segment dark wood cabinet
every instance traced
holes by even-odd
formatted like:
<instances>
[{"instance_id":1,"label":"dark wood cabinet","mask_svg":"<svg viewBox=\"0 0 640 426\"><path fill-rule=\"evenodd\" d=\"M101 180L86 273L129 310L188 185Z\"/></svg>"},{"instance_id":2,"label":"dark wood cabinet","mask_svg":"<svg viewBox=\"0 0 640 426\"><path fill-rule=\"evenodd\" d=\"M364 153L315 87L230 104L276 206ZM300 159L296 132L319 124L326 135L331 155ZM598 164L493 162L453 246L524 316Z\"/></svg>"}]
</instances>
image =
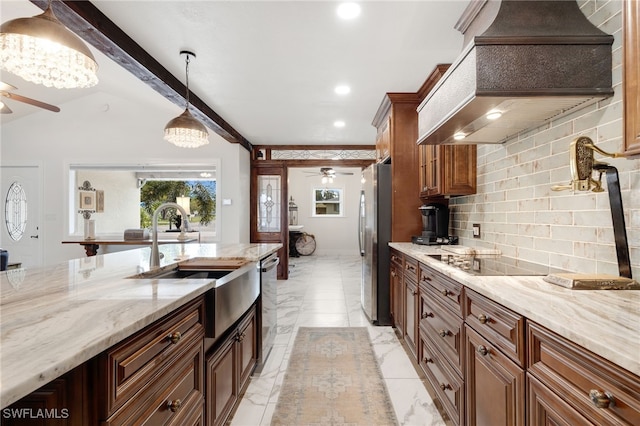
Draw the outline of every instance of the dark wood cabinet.
<instances>
[{"instance_id":1,"label":"dark wood cabinet","mask_svg":"<svg viewBox=\"0 0 640 426\"><path fill-rule=\"evenodd\" d=\"M403 255L391 248L390 277L390 303L392 322L393 327L402 335L404 328L404 302L403 273Z\"/></svg>"},{"instance_id":2,"label":"dark wood cabinet","mask_svg":"<svg viewBox=\"0 0 640 426\"><path fill-rule=\"evenodd\" d=\"M562 413L562 417L581 420L570 424L609 425L640 425L640 379L623 369L533 322L527 322L528 363L529 411L530 424L535 426L548 424L548 416L557 417L557 413Z\"/></svg>"},{"instance_id":3,"label":"dark wood cabinet","mask_svg":"<svg viewBox=\"0 0 640 426\"><path fill-rule=\"evenodd\" d=\"M384 97L372 123L377 129L376 151L379 161L391 160L392 189L391 212L391 241L411 241L411 236L420 234L422 227L421 217L418 209L422 203L417 195L419 190L418 173L418 148L416 144L417 132L417 114L416 109L420 101L417 93L387 93Z\"/></svg>"},{"instance_id":4,"label":"dark wood cabinet","mask_svg":"<svg viewBox=\"0 0 640 426\"><path fill-rule=\"evenodd\" d=\"M416 282L405 276L404 294L405 298L405 330L404 337L409 349L415 358L418 358L418 319L419 301L420 299Z\"/></svg>"},{"instance_id":5,"label":"dark wood cabinet","mask_svg":"<svg viewBox=\"0 0 640 426\"><path fill-rule=\"evenodd\" d=\"M466 389L466 425L473 426L525 426L525 371L506 356L490 342L470 327L465 324L465 343L466 365L465 385Z\"/></svg>"},{"instance_id":6,"label":"dark wood cabinet","mask_svg":"<svg viewBox=\"0 0 640 426\"><path fill-rule=\"evenodd\" d=\"M477 190L476 180L477 172L477 145L420 145L420 197L426 200L433 198L475 194Z\"/></svg>"},{"instance_id":7,"label":"dark wood cabinet","mask_svg":"<svg viewBox=\"0 0 640 426\"><path fill-rule=\"evenodd\" d=\"M224 340L215 346L211 353L207 355L206 363L207 417L207 424L216 426L224 424L232 413L242 394L248 384L250 375L257 364L257 318L255 304L238 324L232 329Z\"/></svg>"},{"instance_id":8,"label":"dark wood cabinet","mask_svg":"<svg viewBox=\"0 0 640 426\"><path fill-rule=\"evenodd\" d=\"M624 129L625 150L628 155L632 156L636 156L640 155L640 2L632 0L625 0L623 8L624 58L623 84L624 88Z\"/></svg>"}]
</instances>

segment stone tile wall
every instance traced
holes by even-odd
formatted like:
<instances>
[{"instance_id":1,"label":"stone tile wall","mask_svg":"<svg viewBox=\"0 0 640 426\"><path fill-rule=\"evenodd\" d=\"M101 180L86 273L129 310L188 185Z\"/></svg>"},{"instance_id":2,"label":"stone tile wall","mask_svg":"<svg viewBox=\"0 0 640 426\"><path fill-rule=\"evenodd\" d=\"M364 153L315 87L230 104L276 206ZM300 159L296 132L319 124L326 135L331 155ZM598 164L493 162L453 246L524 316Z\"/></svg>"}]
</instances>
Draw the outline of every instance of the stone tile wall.
<instances>
[{"instance_id":1,"label":"stone tile wall","mask_svg":"<svg viewBox=\"0 0 640 426\"><path fill-rule=\"evenodd\" d=\"M551 191L551 185L569 183L570 177L568 146L577 136L589 136L600 148L610 152L620 152L623 146L622 99L622 4L621 0L603 1L578 1L584 13L599 28L615 37L613 48L613 74L614 96L536 129L523 133L501 145L480 145L478 151L478 193L473 196L459 197L450 199L452 233L460 236L460 244L500 249L506 255L578 272L618 274L608 193ZM640 278L640 160L616 159L605 158L596 153L596 159L609 163L619 170L628 241L634 278ZM481 238L472 238L472 226L475 222L481 225Z\"/></svg>"}]
</instances>

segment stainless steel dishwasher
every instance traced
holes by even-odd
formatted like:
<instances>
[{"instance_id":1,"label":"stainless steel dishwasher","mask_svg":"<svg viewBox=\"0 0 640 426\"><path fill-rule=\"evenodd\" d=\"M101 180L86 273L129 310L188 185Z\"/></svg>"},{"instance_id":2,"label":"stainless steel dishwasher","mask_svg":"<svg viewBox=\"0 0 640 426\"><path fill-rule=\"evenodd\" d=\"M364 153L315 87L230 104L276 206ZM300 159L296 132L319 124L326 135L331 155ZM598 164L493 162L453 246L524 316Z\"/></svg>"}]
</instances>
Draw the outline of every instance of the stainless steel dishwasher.
<instances>
[{"instance_id":1,"label":"stainless steel dishwasher","mask_svg":"<svg viewBox=\"0 0 640 426\"><path fill-rule=\"evenodd\" d=\"M261 300L260 304L261 310L260 320L261 338L260 353L258 365L255 370L255 374L261 372L273 346L275 338L277 325L277 313L276 309L277 297L277 267L280 261L275 253L261 260L260 264Z\"/></svg>"}]
</instances>

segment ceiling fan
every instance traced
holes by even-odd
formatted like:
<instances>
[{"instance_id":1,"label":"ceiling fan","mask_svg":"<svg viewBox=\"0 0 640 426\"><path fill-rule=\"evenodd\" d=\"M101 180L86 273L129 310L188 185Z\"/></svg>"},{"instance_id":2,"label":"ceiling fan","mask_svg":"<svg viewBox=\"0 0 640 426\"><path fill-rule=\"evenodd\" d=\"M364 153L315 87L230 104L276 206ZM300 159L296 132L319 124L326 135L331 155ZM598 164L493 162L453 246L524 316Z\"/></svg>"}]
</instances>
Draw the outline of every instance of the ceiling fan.
<instances>
[{"instance_id":1,"label":"ceiling fan","mask_svg":"<svg viewBox=\"0 0 640 426\"><path fill-rule=\"evenodd\" d=\"M17 88L7 83L0 81L0 95L3 97L28 104L48 110L54 112L59 112L60 108L56 106L52 105L30 98L19 95L11 92L17 90ZM4 102L0 100L0 114L8 114L13 112Z\"/></svg>"},{"instance_id":2,"label":"ceiling fan","mask_svg":"<svg viewBox=\"0 0 640 426\"><path fill-rule=\"evenodd\" d=\"M313 172L305 171L304 173L308 174L310 175L306 177L316 176L320 176L324 178L331 179L335 178L337 174L338 175L352 175L355 173L349 172L336 172L333 168L329 167L322 167L319 172Z\"/></svg>"}]
</instances>

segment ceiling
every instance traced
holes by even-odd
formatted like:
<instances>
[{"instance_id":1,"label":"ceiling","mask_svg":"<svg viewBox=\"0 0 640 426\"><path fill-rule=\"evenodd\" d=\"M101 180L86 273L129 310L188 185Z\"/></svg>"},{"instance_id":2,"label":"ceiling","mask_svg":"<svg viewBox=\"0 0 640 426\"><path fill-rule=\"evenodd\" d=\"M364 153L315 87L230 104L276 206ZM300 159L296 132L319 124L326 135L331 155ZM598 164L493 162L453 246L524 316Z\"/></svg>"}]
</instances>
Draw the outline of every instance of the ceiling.
<instances>
[{"instance_id":1,"label":"ceiling","mask_svg":"<svg viewBox=\"0 0 640 426\"><path fill-rule=\"evenodd\" d=\"M362 12L356 20L346 21L337 18L337 1L150 1L115 1L99 0L92 3L181 82L185 81L185 61L179 52L186 49L197 53L189 68L189 89L253 145L325 145L344 144L369 145L375 142L375 130L371 123L385 92L416 92L437 64L453 62L462 49L462 35L453 27L468 4L469 0L360 1ZM64 102L101 92L139 98L140 102L150 102L161 96L92 47L99 64L99 84L91 89L51 89L31 84L3 71L1 79L17 87L19 94L64 107ZM1 0L0 9L1 22L18 17L34 16L42 11L27 0ZM9 101L13 114L1 116L2 122L9 122L39 109ZM352 88L348 95L336 95L334 87L345 83ZM332 124L338 120L346 122L344 128L337 128Z\"/></svg>"}]
</instances>

